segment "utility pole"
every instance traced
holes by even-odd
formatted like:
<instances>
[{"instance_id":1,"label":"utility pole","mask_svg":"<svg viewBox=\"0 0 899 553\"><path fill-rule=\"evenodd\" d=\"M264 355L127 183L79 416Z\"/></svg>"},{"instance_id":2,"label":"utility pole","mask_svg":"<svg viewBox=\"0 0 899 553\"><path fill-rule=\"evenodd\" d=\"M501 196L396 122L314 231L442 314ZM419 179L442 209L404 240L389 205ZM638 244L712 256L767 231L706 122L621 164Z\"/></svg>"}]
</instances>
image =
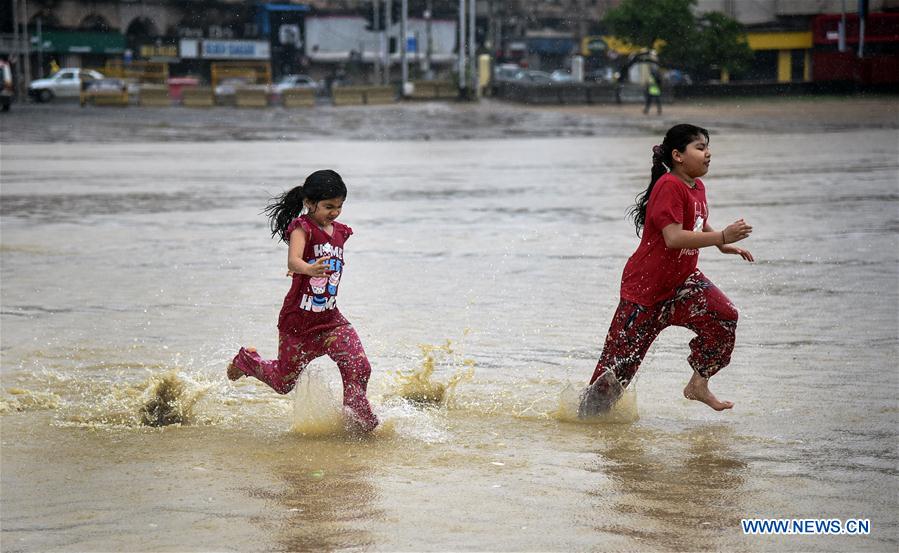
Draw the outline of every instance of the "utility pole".
<instances>
[{"instance_id":1,"label":"utility pole","mask_svg":"<svg viewBox=\"0 0 899 553\"><path fill-rule=\"evenodd\" d=\"M19 23L18 0L12 0L13 14L13 47L11 60L14 64L16 87L16 94L21 102L23 97L22 90L22 82L23 80L19 55L21 45L19 35Z\"/></svg>"},{"instance_id":2,"label":"utility pole","mask_svg":"<svg viewBox=\"0 0 899 553\"><path fill-rule=\"evenodd\" d=\"M859 34L858 57L863 59L864 55L864 44L866 20L868 13L868 0L859 0L858 10L859 20Z\"/></svg>"},{"instance_id":3,"label":"utility pole","mask_svg":"<svg viewBox=\"0 0 899 553\"><path fill-rule=\"evenodd\" d=\"M427 0L427 5L424 14L426 26L426 55L424 68L425 80L432 80L431 68L433 48L432 33L432 0Z\"/></svg>"},{"instance_id":4,"label":"utility pole","mask_svg":"<svg viewBox=\"0 0 899 553\"><path fill-rule=\"evenodd\" d=\"M27 85L32 79L30 60L30 37L28 33L28 19L27 0L21 0L21 4L22 14L21 18L22 28L22 32L21 36L23 45L24 63L23 68L24 68L26 84L24 82L27 91Z\"/></svg>"},{"instance_id":5,"label":"utility pole","mask_svg":"<svg viewBox=\"0 0 899 553\"><path fill-rule=\"evenodd\" d=\"M15 72L16 78L17 96L20 101L24 102L27 95L27 87L31 80L29 46L30 38L28 34L27 23L27 4L26 0L12 0L13 16L14 45L13 58L15 61Z\"/></svg>"},{"instance_id":6,"label":"utility pole","mask_svg":"<svg viewBox=\"0 0 899 553\"><path fill-rule=\"evenodd\" d=\"M39 16L36 21L37 50L38 60L37 74L38 78L43 78L43 48L42 25L42 21Z\"/></svg>"},{"instance_id":7,"label":"utility pole","mask_svg":"<svg viewBox=\"0 0 899 553\"><path fill-rule=\"evenodd\" d=\"M471 86L470 99L477 99L478 95L477 61L475 52L476 42L476 0L469 0L469 26L468 33L469 37L468 48L468 53L470 73L470 84Z\"/></svg>"},{"instance_id":8,"label":"utility pole","mask_svg":"<svg viewBox=\"0 0 899 553\"><path fill-rule=\"evenodd\" d=\"M386 39L385 58L385 75L384 84L390 84L391 78L391 63L390 40L392 32L393 23L392 16L392 0L386 0L385 5L385 35Z\"/></svg>"},{"instance_id":9,"label":"utility pole","mask_svg":"<svg viewBox=\"0 0 899 553\"><path fill-rule=\"evenodd\" d=\"M466 82L465 48L466 44L465 41L466 33L465 0L459 0L458 23L458 74L460 98L465 98Z\"/></svg>"},{"instance_id":10,"label":"utility pole","mask_svg":"<svg viewBox=\"0 0 899 553\"><path fill-rule=\"evenodd\" d=\"M383 36L380 21L380 14L381 0L373 0L372 5L372 11L373 31L377 33L379 38L379 46L375 54L374 58L375 82L379 85L382 81L382 47L381 40Z\"/></svg>"},{"instance_id":11,"label":"utility pole","mask_svg":"<svg viewBox=\"0 0 899 553\"><path fill-rule=\"evenodd\" d=\"M401 73L401 97L405 97L408 80L408 66L407 51L408 47L407 34L407 22L408 0L401 0L401 20L400 31Z\"/></svg>"},{"instance_id":12,"label":"utility pole","mask_svg":"<svg viewBox=\"0 0 899 553\"><path fill-rule=\"evenodd\" d=\"M842 53L846 51L846 7L845 0L841 0L841 18L839 23L838 36L838 51Z\"/></svg>"}]
</instances>

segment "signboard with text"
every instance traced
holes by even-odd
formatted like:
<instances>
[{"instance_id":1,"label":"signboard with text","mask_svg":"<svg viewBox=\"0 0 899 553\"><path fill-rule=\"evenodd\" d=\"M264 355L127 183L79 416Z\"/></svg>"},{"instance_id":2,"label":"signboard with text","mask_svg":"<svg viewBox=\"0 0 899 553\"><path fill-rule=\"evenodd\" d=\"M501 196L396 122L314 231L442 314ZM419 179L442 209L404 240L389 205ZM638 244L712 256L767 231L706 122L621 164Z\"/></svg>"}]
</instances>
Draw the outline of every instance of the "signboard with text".
<instances>
[{"instance_id":1,"label":"signboard with text","mask_svg":"<svg viewBox=\"0 0 899 553\"><path fill-rule=\"evenodd\" d=\"M236 60L270 60L270 45L268 41L235 40L193 39L181 39L180 45L181 58L225 59Z\"/></svg>"}]
</instances>

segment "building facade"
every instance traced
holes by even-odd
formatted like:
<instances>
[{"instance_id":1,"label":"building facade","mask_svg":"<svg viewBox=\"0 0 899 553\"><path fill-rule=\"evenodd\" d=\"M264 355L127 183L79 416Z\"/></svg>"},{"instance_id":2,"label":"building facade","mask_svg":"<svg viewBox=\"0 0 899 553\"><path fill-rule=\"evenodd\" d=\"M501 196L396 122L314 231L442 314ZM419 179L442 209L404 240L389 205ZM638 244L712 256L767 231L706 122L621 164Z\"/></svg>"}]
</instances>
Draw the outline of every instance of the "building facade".
<instances>
[{"instance_id":1,"label":"building facade","mask_svg":"<svg viewBox=\"0 0 899 553\"><path fill-rule=\"evenodd\" d=\"M27 47L31 76L38 77L57 66L102 67L111 62L126 64L136 62L166 64L172 74L191 74L209 78L209 65L215 61L269 62L273 76L293 72L332 72L337 65L362 65L361 74L399 56L400 32L396 22L384 34L372 30L373 0L320 0L263 2L240 0L14 0L0 3L0 54L21 54ZM746 25L748 42L755 54L755 61L745 75L721 75L721 79L790 82L829 78L823 67L834 67L833 45L821 18L831 21L846 6L850 32L843 37L857 50L862 39L857 27L859 0L696 0L696 14L718 11ZM622 0L477 0L474 39L479 52L549 70L565 67L573 54L583 53L591 38L603 35L602 18ZM460 0L408 0L409 27L405 40L414 64L427 55L430 63L450 71L459 46L457 27ZM899 13L899 0L870 0L866 1L876 33L869 42L871 56L899 55L892 14ZM402 0L379 1L382 14L392 2L394 14ZM13 30L27 31L28 40L15 42ZM14 20L25 24L12 29Z\"/></svg>"}]
</instances>

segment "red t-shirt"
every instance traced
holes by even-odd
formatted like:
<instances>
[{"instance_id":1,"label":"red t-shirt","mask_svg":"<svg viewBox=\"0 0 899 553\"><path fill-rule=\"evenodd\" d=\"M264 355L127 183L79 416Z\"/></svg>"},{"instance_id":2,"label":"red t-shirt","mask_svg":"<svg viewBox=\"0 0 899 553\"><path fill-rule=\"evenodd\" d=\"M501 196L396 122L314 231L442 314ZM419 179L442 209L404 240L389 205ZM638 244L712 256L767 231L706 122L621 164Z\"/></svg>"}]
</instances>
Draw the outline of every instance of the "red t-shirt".
<instances>
[{"instance_id":1,"label":"red t-shirt","mask_svg":"<svg viewBox=\"0 0 899 553\"><path fill-rule=\"evenodd\" d=\"M666 247L662 231L664 227L674 223L681 224L684 230L701 232L709 216L704 186L700 179L696 179L694 189L670 173L661 177L656 183L650 195L640 245L628 261L623 272L620 298L645 306L651 306L672 297L677 289L696 268L699 254L699 249L670 249Z\"/></svg>"},{"instance_id":2,"label":"red t-shirt","mask_svg":"<svg viewBox=\"0 0 899 553\"><path fill-rule=\"evenodd\" d=\"M334 220L332 235L329 235L315 224L306 214L292 221L285 232L287 239L295 229L301 228L306 233L306 242L302 259L311 264L323 256L330 256L329 265L330 274L323 277L313 277L294 273L291 288L286 296L280 313L278 326L279 330L293 334L324 331L348 323L342 316L336 306L338 289L344 266L344 243L353 233L351 228Z\"/></svg>"}]
</instances>

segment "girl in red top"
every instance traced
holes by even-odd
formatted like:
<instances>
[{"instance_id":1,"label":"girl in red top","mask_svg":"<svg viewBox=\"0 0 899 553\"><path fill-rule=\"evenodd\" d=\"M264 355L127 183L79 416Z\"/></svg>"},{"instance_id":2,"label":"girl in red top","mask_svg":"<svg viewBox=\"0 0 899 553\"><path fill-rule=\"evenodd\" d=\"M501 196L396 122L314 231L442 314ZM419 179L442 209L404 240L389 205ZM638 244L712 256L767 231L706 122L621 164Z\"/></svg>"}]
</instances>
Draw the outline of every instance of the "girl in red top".
<instances>
[{"instance_id":1,"label":"girl in red top","mask_svg":"<svg viewBox=\"0 0 899 553\"><path fill-rule=\"evenodd\" d=\"M699 178L707 173L711 157L708 131L692 125L682 124L670 128L661 144L653 148L652 178L645 192L639 196L631 212L639 235L642 228L641 243L623 270L620 302L611 324L601 356L588 386L582 395L579 410L580 417L592 416L610 408L633 378L649 347L662 330L671 325L686 327L698 335L690 342L691 353L688 359L694 373L683 391L686 398L703 402L718 411L732 408L734 403L717 399L708 388L708 379L729 363L734 343L738 313L728 298L696 268L700 248L715 246L723 253L738 255L752 263L751 252L731 244L749 236L753 228L740 219L718 232L710 225L704 185Z\"/></svg>"},{"instance_id":2,"label":"girl in red top","mask_svg":"<svg viewBox=\"0 0 899 553\"><path fill-rule=\"evenodd\" d=\"M341 212L347 191L341 177L333 170L320 170L309 175L303 185L294 188L274 200L265 210L270 219L272 235L288 243L288 276L292 278L292 285L285 298L278 320L279 338L278 360L263 360L253 348L241 348L228 367L228 379L236 380L245 375L260 379L282 395L292 390L300 373L315 358L327 355L338 364L344 387L344 409L349 424L363 431L373 430L379 424L365 395L371 368L357 333L336 307L338 287L344 268L344 243L353 233L351 228L336 221Z\"/></svg>"}]
</instances>

